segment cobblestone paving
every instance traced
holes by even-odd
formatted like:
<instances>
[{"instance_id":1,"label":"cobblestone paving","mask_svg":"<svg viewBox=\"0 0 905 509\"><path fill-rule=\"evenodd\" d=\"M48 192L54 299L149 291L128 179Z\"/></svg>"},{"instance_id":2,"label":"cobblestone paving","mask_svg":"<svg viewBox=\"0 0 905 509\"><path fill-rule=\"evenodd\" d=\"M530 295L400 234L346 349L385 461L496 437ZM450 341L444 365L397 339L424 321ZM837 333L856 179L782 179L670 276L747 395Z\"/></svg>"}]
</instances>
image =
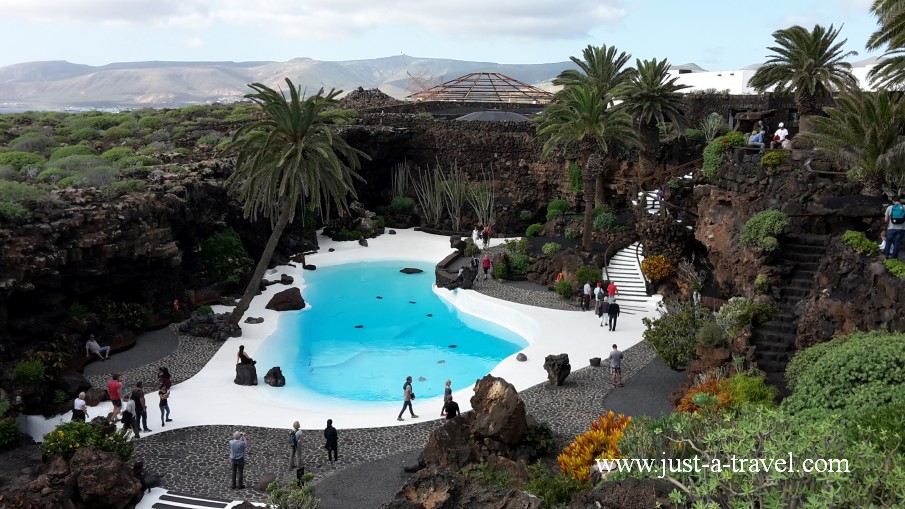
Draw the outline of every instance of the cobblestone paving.
<instances>
[{"instance_id":1,"label":"cobblestone paving","mask_svg":"<svg viewBox=\"0 0 905 509\"><path fill-rule=\"evenodd\" d=\"M251 439L245 468L246 490L232 490L227 442L237 428L233 426L212 425L186 428L149 435L137 441L134 460L144 462L147 470L159 476L164 488L209 497L231 499L243 498L257 502L266 501L266 494L253 488L265 473L274 473L283 483L295 477L295 470L289 468L288 429L248 427L242 429ZM552 387L545 383L520 391L528 412L540 421L550 424L556 436L558 446L563 447L578 434L588 429L590 421L605 411L601 402L613 388L608 382L608 368L605 363L601 368L587 367L573 371L561 387ZM341 470L399 453L423 448L431 431L443 424L440 419L410 425L382 428L340 429L339 460L334 464L328 463L321 430L306 430L300 445L306 470L315 475L316 482ZM155 364L122 373L129 384L139 380L155 384L157 365L167 365L176 383L195 375L209 360L222 344L205 339L179 335L179 348ZM521 288L515 284L480 279L475 289L490 296L519 303L565 310L577 310L574 306L562 300L554 293ZM652 360L656 354L643 342L624 352L623 373L626 381ZM102 388L107 380L92 376L91 382ZM573 367L587 360L572 359Z\"/></svg>"}]
</instances>

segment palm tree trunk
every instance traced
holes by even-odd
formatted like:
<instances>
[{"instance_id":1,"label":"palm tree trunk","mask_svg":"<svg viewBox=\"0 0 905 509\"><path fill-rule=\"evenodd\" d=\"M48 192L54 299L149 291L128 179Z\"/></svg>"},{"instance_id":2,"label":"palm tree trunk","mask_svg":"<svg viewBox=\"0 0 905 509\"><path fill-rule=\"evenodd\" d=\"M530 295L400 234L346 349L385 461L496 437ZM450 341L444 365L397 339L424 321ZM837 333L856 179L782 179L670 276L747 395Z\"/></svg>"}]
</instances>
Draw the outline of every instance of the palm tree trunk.
<instances>
[{"instance_id":1,"label":"palm tree trunk","mask_svg":"<svg viewBox=\"0 0 905 509\"><path fill-rule=\"evenodd\" d=\"M643 179L648 179L656 173L657 165L656 158L659 151L659 131L656 123L640 124L639 133L641 136L642 146L639 153L639 161L641 168L641 175Z\"/></svg>"},{"instance_id":2,"label":"palm tree trunk","mask_svg":"<svg viewBox=\"0 0 905 509\"><path fill-rule=\"evenodd\" d=\"M602 206L604 203L604 195L605 191L604 184L604 178L602 169L600 169L596 172L595 181L595 207Z\"/></svg>"},{"instance_id":3,"label":"palm tree trunk","mask_svg":"<svg viewBox=\"0 0 905 509\"><path fill-rule=\"evenodd\" d=\"M251 301L257 293L264 275L268 267L280 239L283 231L288 223L289 219L294 203L290 200L286 200L281 207L280 214L250 281L242 297L236 307L226 321L231 324L237 325L242 318L249 307Z\"/></svg>"}]
</instances>

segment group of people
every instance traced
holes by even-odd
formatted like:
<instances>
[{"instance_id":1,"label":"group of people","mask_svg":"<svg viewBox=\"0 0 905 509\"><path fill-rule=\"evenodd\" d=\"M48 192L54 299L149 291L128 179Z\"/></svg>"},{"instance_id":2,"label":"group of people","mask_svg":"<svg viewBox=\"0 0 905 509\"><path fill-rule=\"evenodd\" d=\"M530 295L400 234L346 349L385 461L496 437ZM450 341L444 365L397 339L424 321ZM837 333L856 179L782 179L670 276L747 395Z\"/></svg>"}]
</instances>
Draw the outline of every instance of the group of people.
<instances>
[{"instance_id":1,"label":"group of people","mask_svg":"<svg viewBox=\"0 0 905 509\"><path fill-rule=\"evenodd\" d=\"M777 129L769 143L771 149L781 148L787 150L791 150L793 146L789 132L784 126L784 123L780 122ZM749 136L747 143L748 145L762 149L766 146L766 128L760 120L758 124Z\"/></svg>"},{"instance_id":2,"label":"group of people","mask_svg":"<svg viewBox=\"0 0 905 509\"><path fill-rule=\"evenodd\" d=\"M460 414L460 409L457 402L454 401L451 386L451 380L446 380L445 385L443 399L443 406L439 415L448 419L452 419ZM415 398L412 385L412 377L408 375L402 387L403 392L402 396L403 400L403 406L397 417L397 421L403 421L403 415L407 408L410 413L411 418L419 418L413 411L412 402Z\"/></svg>"},{"instance_id":3,"label":"group of people","mask_svg":"<svg viewBox=\"0 0 905 509\"><path fill-rule=\"evenodd\" d=\"M109 417L111 422L115 424L121 422L124 429L131 429L136 438L140 438L140 433L152 431L148 426L147 404L145 400L145 393L142 381L136 382L134 387L130 392L122 382L122 374L114 373L107 385L107 394L113 405L113 410ZM161 426L165 427L166 421L171 423L169 401L172 378L167 367L160 367L157 374L159 385L158 391ZM88 416L84 392L82 392L74 402L73 407L72 420L85 421Z\"/></svg>"},{"instance_id":4,"label":"group of people","mask_svg":"<svg viewBox=\"0 0 905 509\"><path fill-rule=\"evenodd\" d=\"M475 225L472 234L472 240L476 246L480 245L484 249L490 248L489 247L490 240L492 236L492 230L490 226L483 227L480 225Z\"/></svg>"},{"instance_id":5,"label":"group of people","mask_svg":"<svg viewBox=\"0 0 905 509\"><path fill-rule=\"evenodd\" d=\"M620 307L616 300L618 289L616 285L613 281L608 281L605 289L603 283L598 282L595 289L589 282L585 282L581 298L581 306L583 311L590 310L590 303L593 297L595 303L595 315L600 318L600 326L603 327L605 320L609 331L615 331L616 324L620 311Z\"/></svg>"}]
</instances>

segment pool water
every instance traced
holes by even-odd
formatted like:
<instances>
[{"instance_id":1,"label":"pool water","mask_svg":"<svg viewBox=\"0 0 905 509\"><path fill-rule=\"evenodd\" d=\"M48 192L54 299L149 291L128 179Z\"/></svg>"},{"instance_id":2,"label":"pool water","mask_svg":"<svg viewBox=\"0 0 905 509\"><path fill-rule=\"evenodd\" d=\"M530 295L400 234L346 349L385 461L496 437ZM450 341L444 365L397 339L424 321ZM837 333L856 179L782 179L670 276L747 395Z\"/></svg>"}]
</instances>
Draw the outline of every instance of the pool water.
<instances>
[{"instance_id":1,"label":"pool water","mask_svg":"<svg viewBox=\"0 0 905 509\"><path fill-rule=\"evenodd\" d=\"M451 379L454 391L470 385L488 373L502 360L527 346L527 342L509 329L461 312L433 293L434 266L426 262L394 261L366 262L321 267L314 271L306 271L303 297L310 307L302 311L282 313L277 331L266 340L257 356L259 369L280 366L286 379L286 390L301 387L325 396L361 401L400 401L405 376L413 376L413 390L419 399L443 395L445 380ZM399 270L406 267L421 268L424 273L404 274Z\"/></svg>"}]
</instances>

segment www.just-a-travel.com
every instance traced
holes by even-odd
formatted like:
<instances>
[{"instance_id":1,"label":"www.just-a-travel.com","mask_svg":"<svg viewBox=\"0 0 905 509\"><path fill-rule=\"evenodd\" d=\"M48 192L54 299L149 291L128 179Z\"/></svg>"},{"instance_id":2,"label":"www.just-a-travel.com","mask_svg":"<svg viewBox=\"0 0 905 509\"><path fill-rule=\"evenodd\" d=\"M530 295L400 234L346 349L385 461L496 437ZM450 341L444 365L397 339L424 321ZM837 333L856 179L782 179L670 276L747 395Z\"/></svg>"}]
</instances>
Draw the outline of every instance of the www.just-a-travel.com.
<instances>
[{"instance_id":1,"label":"www.just-a-travel.com","mask_svg":"<svg viewBox=\"0 0 905 509\"><path fill-rule=\"evenodd\" d=\"M790 452L786 458L741 458L733 456L726 458L715 458L711 460L704 460L699 457L685 458L662 458L658 459L642 458L624 458L609 460L600 459L596 460L598 468L604 472L610 471L654 473L661 477L675 474L701 472L707 470L718 473L724 471L757 473L761 472L794 473L798 472L811 473L850 473L849 461L845 459L804 458L798 462Z\"/></svg>"}]
</instances>

